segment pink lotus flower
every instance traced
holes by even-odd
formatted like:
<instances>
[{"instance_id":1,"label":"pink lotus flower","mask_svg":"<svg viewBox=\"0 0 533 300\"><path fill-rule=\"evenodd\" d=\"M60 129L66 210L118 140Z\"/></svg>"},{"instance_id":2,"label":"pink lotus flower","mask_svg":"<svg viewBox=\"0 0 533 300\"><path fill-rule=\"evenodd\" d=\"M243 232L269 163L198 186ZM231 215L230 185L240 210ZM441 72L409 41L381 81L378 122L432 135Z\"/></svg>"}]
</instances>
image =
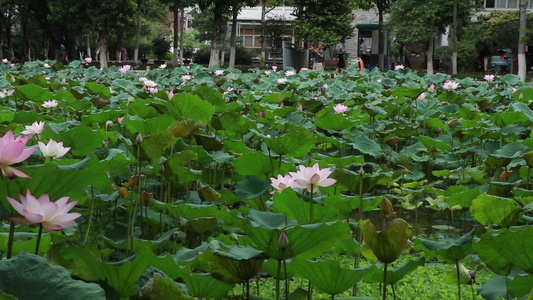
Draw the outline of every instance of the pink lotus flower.
<instances>
[{"instance_id":1,"label":"pink lotus flower","mask_svg":"<svg viewBox=\"0 0 533 300\"><path fill-rule=\"evenodd\" d=\"M161 69L165 69L167 66L167 64L162 64L158 67Z\"/></svg>"},{"instance_id":2,"label":"pink lotus flower","mask_svg":"<svg viewBox=\"0 0 533 300\"><path fill-rule=\"evenodd\" d=\"M282 176L279 173L277 179L272 177L270 178L272 187L273 187L277 190L270 193L273 194L277 191L277 192L281 192L285 189L289 187L292 187L293 183L293 179L290 175Z\"/></svg>"},{"instance_id":3,"label":"pink lotus flower","mask_svg":"<svg viewBox=\"0 0 533 300\"><path fill-rule=\"evenodd\" d=\"M484 78L488 83L492 83L495 79L496 76L492 74L493 75L488 75L488 74L484 76Z\"/></svg>"},{"instance_id":4,"label":"pink lotus flower","mask_svg":"<svg viewBox=\"0 0 533 300\"><path fill-rule=\"evenodd\" d=\"M299 70L303 71L308 71L309 69L304 67Z\"/></svg>"},{"instance_id":5,"label":"pink lotus flower","mask_svg":"<svg viewBox=\"0 0 533 300\"><path fill-rule=\"evenodd\" d=\"M319 187L327 187L332 185L336 183L336 180L328 177L332 172L330 168L320 169L317 162L313 167L306 167L302 165L299 166L300 171L296 172L289 172L294 181L292 187L300 188L307 191L311 193L315 193L319 194Z\"/></svg>"},{"instance_id":6,"label":"pink lotus flower","mask_svg":"<svg viewBox=\"0 0 533 300\"><path fill-rule=\"evenodd\" d=\"M121 125L122 125L124 117L125 116L120 116L122 117L118 117L117 122L118 123Z\"/></svg>"},{"instance_id":7,"label":"pink lotus flower","mask_svg":"<svg viewBox=\"0 0 533 300\"><path fill-rule=\"evenodd\" d=\"M131 66L129 65L125 65L118 69L119 72L123 74L127 72L131 69Z\"/></svg>"},{"instance_id":8,"label":"pink lotus flower","mask_svg":"<svg viewBox=\"0 0 533 300\"><path fill-rule=\"evenodd\" d=\"M156 82L151 80L145 79L143 82L144 85L149 88L152 87L156 87L157 85L157 83Z\"/></svg>"},{"instance_id":9,"label":"pink lotus flower","mask_svg":"<svg viewBox=\"0 0 533 300\"><path fill-rule=\"evenodd\" d=\"M15 139L13 133L10 129L0 140L0 167L2 170L2 175L12 179L12 178L17 177L29 178L29 176L22 172L9 166L21 162L27 159L38 147L32 147L25 149L26 144L30 137L30 136L23 137L19 136Z\"/></svg>"},{"instance_id":10,"label":"pink lotus flower","mask_svg":"<svg viewBox=\"0 0 533 300\"><path fill-rule=\"evenodd\" d=\"M152 93L156 93L158 92L158 88L156 87L148 87L149 92Z\"/></svg>"},{"instance_id":11,"label":"pink lotus flower","mask_svg":"<svg viewBox=\"0 0 533 300\"><path fill-rule=\"evenodd\" d=\"M192 78L191 75L187 74L182 76L181 77L181 78L183 82L182 84L184 84Z\"/></svg>"},{"instance_id":12,"label":"pink lotus flower","mask_svg":"<svg viewBox=\"0 0 533 300\"><path fill-rule=\"evenodd\" d=\"M53 140L50 140L48 144L46 145L42 142L38 141L39 148L41 151L44 157L49 158L57 159L60 158L66 154L71 148L69 147L63 147L63 142L59 142L59 143Z\"/></svg>"},{"instance_id":13,"label":"pink lotus flower","mask_svg":"<svg viewBox=\"0 0 533 300\"><path fill-rule=\"evenodd\" d=\"M268 75L272 74L271 73L271 71L269 70L265 70L265 74Z\"/></svg>"},{"instance_id":14,"label":"pink lotus flower","mask_svg":"<svg viewBox=\"0 0 533 300\"><path fill-rule=\"evenodd\" d=\"M453 91L458 88L459 84L458 82L452 81L446 81L443 85L443 89L447 90L448 91Z\"/></svg>"},{"instance_id":15,"label":"pink lotus flower","mask_svg":"<svg viewBox=\"0 0 533 300\"><path fill-rule=\"evenodd\" d=\"M273 64L272 69L275 73L278 68L276 65L275 65L274 66Z\"/></svg>"},{"instance_id":16,"label":"pink lotus flower","mask_svg":"<svg viewBox=\"0 0 533 300\"><path fill-rule=\"evenodd\" d=\"M25 217L13 217L7 218L10 220L20 224L42 224L43 228L54 231L59 231L77 224L74 220L80 217L81 213L68 213L79 201L75 201L68 203L69 197L63 197L54 202L50 202L49 196L48 194L44 194L37 198L32 195L28 189L25 196L19 193L20 202L8 196L5 197L17 212Z\"/></svg>"},{"instance_id":17,"label":"pink lotus flower","mask_svg":"<svg viewBox=\"0 0 533 300\"><path fill-rule=\"evenodd\" d=\"M34 135L38 135L44 131L45 130L44 125L45 125L44 121L39 122L35 121L31 126L25 126L26 130L22 131L21 134L28 135L31 137Z\"/></svg>"},{"instance_id":18,"label":"pink lotus flower","mask_svg":"<svg viewBox=\"0 0 533 300\"><path fill-rule=\"evenodd\" d=\"M51 100L49 101L44 101L42 105L41 106L45 108L53 108L58 106L59 102L56 100Z\"/></svg>"},{"instance_id":19,"label":"pink lotus flower","mask_svg":"<svg viewBox=\"0 0 533 300\"><path fill-rule=\"evenodd\" d=\"M301 103L298 107L298 112L303 112L303 106Z\"/></svg>"},{"instance_id":20,"label":"pink lotus flower","mask_svg":"<svg viewBox=\"0 0 533 300\"><path fill-rule=\"evenodd\" d=\"M279 78L278 80L277 78L277 83L280 84L285 84L287 82L287 78Z\"/></svg>"},{"instance_id":21,"label":"pink lotus flower","mask_svg":"<svg viewBox=\"0 0 533 300\"><path fill-rule=\"evenodd\" d=\"M435 88L435 85L433 84L431 84L428 90L430 91L428 92L434 92Z\"/></svg>"},{"instance_id":22,"label":"pink lotus flower","mask_svg":"<svg viewBox=\"0 0 533 300\"><path fill-rule=\"evenodd\" d=\"M420 94L417 98L417 100L424 100L426 97L426 93L424 92Z\"/></svg>"},{"instance_id":23,"label":"pink lotus flower","mask_svg":"<svg viewBox=\"0 0 533 300\"><path fill-rule=\"evenodd\" d=\"M167 92L167 97L168 95L169 100L173 98L174 94L172 90L171 90Z\"/></svg>"},{"instance_id":24,"label":"pink lotus flower","mask_svg":"<svg viewBox=\"0 0 533 300\"><path fill-rule=\"evenodd\" d=\"M224 74L224 70L217 70L213 73L217 76L220 76Z\"/></svg>"},{"instance_id":25,"label":"pink lotus flower","mask_svg":"<svg viewBox=\"0 0 533 300\"><path fill-rule=\"evenodd\" d=\"M92 62L92 58L91 57L87 57L83 60L85 60L85 62L90 63Z\"/></svg>"},{"instance_id":26,"label":"pink lotus flower","mask_svg":"<svg viewBox=\"0 0 533 300\"><path fill-rule=\"evenodd\" d=\"M336 114L344 114L348 108L346 105L340 104L338 104L334 106L335 115Z\"/></svg>"},{"instance_id":27,"label":"pink lotus flower","mask_svg":"<svg viewBox=\"0 0 533 300\"><path fill-rule=\"evenodd\" d=\"M405 68L404 65L396 65L394 69L397 70L403 70Z\"/></svg>"},{"instance_id":28,"label":"pink lotus flower","mask_svg":"<svg viewBox=\"0 0 533 300\"><path fill-rule=\"evenodd\" d=\"M6 58L5 58L1 61L6 64L8 63L8 59Z\"/></svg>"},{"instance_id":29,"label":"pink lotus flower","mask_svg":"<svg viewBox=\"0 0 533 300\"><path fill-rule=\"evenodd\" d=\"M285 74L287 77L296 75L296 72L293 70L289 70L285 72Z\"/></svg>"},{"instance_id":30,"label":"pink lotus flower","mask_svg":"<svg viewBox=\"0 0 533 300\"><path fill-rule=\"evenodd\" d=\"M328 85L327 84L323 84L322 87L322 89L328 89Z\"/></svg>"}]
</instances>

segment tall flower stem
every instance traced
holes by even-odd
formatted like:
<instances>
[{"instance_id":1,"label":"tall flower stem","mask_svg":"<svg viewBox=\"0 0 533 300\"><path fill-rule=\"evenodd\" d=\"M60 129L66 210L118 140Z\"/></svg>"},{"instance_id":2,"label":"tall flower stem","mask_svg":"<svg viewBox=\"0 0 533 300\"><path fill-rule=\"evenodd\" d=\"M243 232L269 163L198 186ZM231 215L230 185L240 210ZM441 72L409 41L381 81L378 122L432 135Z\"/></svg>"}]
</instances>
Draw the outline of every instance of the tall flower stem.
<instances>
[{"instance_id":1,"label":"tall flower stem","mask_svg":"<svg viewBox=\"0 0 533 300\"><path fill-rule=\"evenodd\" d=\"M388 264L386 263L384 263L384 267L383 284L383 290L382 299L384 300L386 299L386 295L387 279L387 270Z\"/></svg>"},{"instance_id":2,"label":"tall flower stem","mask_svg":"<svg viewBox=\"0 0 533 300\"><path fill-rule=\"evenodd\" d=\"M362 168L362 166L359 172L359 178L360 182L359 187L359 194L360 202L359 200L358 218L358 222L361 222L363 217L363 178L364 172ZM354 263L354 268L358 268L360 263L361 251L359 251L355 254ZM362 232L360 226L358 226L357 231L356 237L358 242L362 245ZM355 283L353 287L353 291L352 292L353 296L357 296L357 283Z\"/></svg>"},{"instance_id":3,"label":"tall flower stem","mask_svg":"<svg viewBox=\"0 0 533 300\"><path fill-rule=\"evenodd\" d=\"M92 223L93 218L94 206L94 186L91 185L91 209L89 218L89 222L88 226L87 231L84 238L83 245L85 245L87 241L90 231Z\"/></svg>"},{"instance_id":4,"label":"tall flower stem","mask_svg":"<svg viewBox=\"0 0 533 300\"><path fill-rule=\"evenodd\" d=\"M284 267L284 271L285 289L285 299L289 299L289 283L287 273L286 259L284 259L283 262Z\"/></svg>"},{"instance_id":5,"label":"tall flower stem","mask_svg":"<svg viewBox=\"0 0 533 300\"><path fill-rule=\"evenodd\" d=\"M276 280L276 287L275 285L276 293L276 300L279 300L280 298L280 281L281 271L282 261L280 260L278 260L278 266Z\"/></svg>"},{"instance_id":6,"label":"tall flower stem","mask_svg":"<svg viewBox=\"0 0 533 300\"><path fill-rule=\"evenodd\" d=\"M39 224L39 229L36 245L35 255L39 255L39 248L42 234L43 228L42 223Z\"/></svg>"},{"instance_id":7,"label":"tall flower stem","mask_svg":"<svg viewBox=\"0 0 533 300\"><path fill-rule=\"evenodd\" d=\"M456 268L458 284L458 299L460 300L461 298L460 278L459 263L460 262L456 261Z\"/></svg>"},{"instance_id":8,"label":"tall flower stem","mask_svg":"<svg viewBox=\"0 0 533 300\"><path fill-rule=\"evenodd\" d=\"M7 259L11 258L12 254L14 240L15 224L13 221L10 221L10 226L8 240Z\"/></svg>"},{"instance_id":9,"label":"tall flower stem","mask_svg":"<svg viewBox=\"0 0 533 300\"><path fill-rule=\"evenodd\" d=\"M310 186L311 191L310 198L310 223L312 224L314 221L314 211L313 207L314 203L313 199L314 193L314 187L312 183Z\"/></svg>"}]
</instances>

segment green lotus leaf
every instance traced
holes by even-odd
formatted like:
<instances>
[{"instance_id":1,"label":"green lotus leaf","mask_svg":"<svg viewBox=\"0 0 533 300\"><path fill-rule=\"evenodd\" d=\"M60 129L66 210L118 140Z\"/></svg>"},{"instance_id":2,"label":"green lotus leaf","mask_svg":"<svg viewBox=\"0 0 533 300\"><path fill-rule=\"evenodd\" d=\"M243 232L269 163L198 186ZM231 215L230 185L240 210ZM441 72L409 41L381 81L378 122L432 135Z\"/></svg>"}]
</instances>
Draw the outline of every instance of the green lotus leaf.
<instances>
[{"instance_id":1,"label":"green lotus leaf","mask_svg":"<svg viewBox=\"0 0 533 300\"><path fill-rule=\"evenodd\" d=\"M168 209L170 214L177 218L183 218L189 220L195 219L197 218L214 217L218 214L219 210L217 206L212 204L210 205L202 205L194 204L182 203L177 205L167 204L162 204L155 207L162 209Z\"/></svg>"},{"instance_id":2,"label":"green lotus leaf","mask_svg":"<svg viewBox=\"0 0 533 300\"><path fill-rule=\"evenodd\" d=\"M300 130L291 131L277 138L262 140L276 153L282 155L291 156L296 158L300 158L306 156L314 147L315 149L316 139L317 139L315 134L307 130L303 129L298 129Z\"/></svg>"},{"instance_id":3,"label":"green lotus leaf","mask_svg":"<svg viewBox=\"0 0 533 300\"><path fill-rule=\"evenodd\" d=\"M505 145L501 148L495 151L493 155L497 158L516 158L521 157L523 153L529 152L529 148L520 142L514 142Z\"/></svg>"},{"instance_id":4,"label":"green lotus leaf","mask_svg":"<svg viewBox=\"0 0 533 300\"><path fill-rule=\"evenodd\" d=\"M516 224L524 212L516 203L514 200L485 194L480 194L477 198L472 201L472 205L469 210L476 221L483 225L495 224L499 226L506 227Z\"/></svg>"},{"instance_id":5,"label":"green lotus leaf","mask_svg":"<svg viewBox=\"0 0 533 300\"><path fill-rule=\"evenodd\" d=\"M365 247L372 251L376 258L383 263L392 263L399 257L401 253L405 251L411 247L409 240L409 238L414 232L407 222L402 219L394 219L391 223L386 226L385 229L380 232L376 231L374 224L369 220L361 221L360 226L364 236L363 253L366 256L370 256L368 251L364 251Z\"/></svg>"},{"instance_id":6,"label":"green lotus leaf","mask_svg":"<svg viewBox=\"0 0 533 300\"><path fill-rule=\"evenodd\" d=\"M374 140L370 140L366 135L359 135L354 138L351 141L350 145L363 154L365 154L370 155L376 158L383 156L383 152L379 145Z\"/></svg>"},{"instance_id":7,"label":"green lotus leaf","mask_svg":"<svg viewBox=\"0 0 533 300\"><path fill-rule=\"evenodd\" d=\"M329 130L339 131L348 130L356 124L348 119L348 117L342 114L337 114L332 112L331 109L323 109L316 114L315 119L315 125L318 127Z\"/></svg>"},{"instance_id":8,"label":"green lotus leaf","mask_svg":"<svg viewBox=\"0 0 533 300\"><path fill-rule=\"evenodd\" d=\"M209 123L210 120L215 111L215 109L212 104L207 101L203 100L199 97L194 95L183 93L179 93L181 94L176 95L170 100L171 104L171 108L170 112L173 117L177 119L192 119L203 122L205 124Z\"/></svg>"},{"instance_id":9,"label":"green lotus leaf","mask_svg":"<svg viewBox=\"0 0 533 300\"><path fill-rule=\"evenodd\" d=\"M467 187L457 186L450 186L446 191L446 197L445 201L450 207L456 205L460 205L463 207L470 207L472 202L480 193L479 188L468 189Z\"/></svg>"},{"instance_id":10,"label":"green lotus leaf","mask_svg":"<svg viewBox=\"0 0 533 300\"><path fill-rule=\"evenodd\" d=\"M447 140L446 142L441 140L434 139L428 136L417 136L416 139L422 143L425 147L429 149L431 146L435 146L436 150L443 151L447 152L452 150L451 146L450 145L449 146Z\"/></svg>"},{"instance_id":11,"label":"green lotus leaf","mask_svg":"<svg viewBox=\"0 0 533 300\"><path fill-rule=\"evenodd\" d=\"M14 240L12 250L13 255L16 255L20 252L24 251L30 253L34 253L36 248L37 237L37 233L19 232L14 232ZM41 239L39 246L39 254L43 254L48 252L51 247L51 234L42 234ZM9 236L8 232L0 232L0 252L7 253Z\"/></svg>"},{"instance_id":12,"label":"green lotus leaf","mask_svg":"<svg viewBox=\"0 0 533 300\"><path fill-rule=\"evenodd\" d=\"M277 278L278 269L278 265L280 261L273 259L269 259L264 263L263 267L263 271L267 272L268 274L274 278ZM294 269L292 264L292 260L286 261L287 265L287 278L293 278L295 275ZM280 280L284 280L285 279L284 268L282 264L282 269L280 273Z\"/></svg>"},{"instance_id":13,"label":"green lotus leaf","mask_svg":"<svg viewBox=\"0 0 533 300\"><path fill-rule=\"evenodd\" d=\"M246 176L246 178L236 183L235 194L242 200L254 199L262 195L268 191L271 187L270 181L263 180L255 176Z\"/></svg>"},{"instance_id":14,"label":"green lotus leaf","mask_svg":"<svg viewBox=\"0 0 533 300\"><path fill-rule=\"evenodd\" d=\"M498 127L502 128L509 125L516 124L523 124L527 126L529 123L528 117L522 112L513 111L509 111L507 112L501 112L494 115L490 117L490 120Z\"/></svg>"},{"instance_id":15,"label":"green lotus leaf","mask_svg":"<svg viewBox=\"0 0 533 300\"><path fill-rule=\"evenodd\" d=\"M206 252L198 256L199 263L204 271L211 273L213 277L227 284L233 284L248 280L256 276L261 269L266 258L264 253L251 247L238 245L228 246L219 241L214 241Z\"/></svg>"},{"instance_id":16,"label":"green lotus leaf","mask_svg":"<svg viewBox=\"0 0 533 300\"><path fill-rule=\"evenodd\" d=\"M489 228L487 232L481 235L480 239L474 243L474 248L478 253L481 260L490 269L497 274L506 276L510 273L512 269L520 269L525 271L530 274L533 274L533 253L527 250L533 248L533 226L527 225L525 226L513 227L496 230Z\"/></svg>"},{"instance_id":17,"label":"green lotus leaf","mask_svg":"<svg viewBox=\"0 0 533 300\"><path fill-rule=\"evenodd\" d=\"M15 87L17 97L22 99L31 101L42 102L48 100L54 99L54 95L50 92L48 88L44 88L35 84L31 83L30 84L18 86Z\"/></svg>"},{"instance_id":18,"label":"green lotus leaf","mask_svg":"<svg viewBox=\"0 0 533 300\"><path fill-rule=\"evenodd\" d=\"M505 167L512 161L512 158L508 157L495 155L493 154L489 154L489 155L485 161L485 163L489 168L494 169Z\"/></svg>"},{"instance_id":19,"label":"green lotus leaf","mask_svg":"<svg viewBox=\"0 0 533 300\"><path fill-rule=\"evenodd\" d=\"M110 88L104 85L105 84L101 84L94 82L88 82L85 84L85 88L91 93L99 96L103 98L110 98L111 94Z\"/></svg>"},{"instance_id":20,"label":"green lotus leaf","mask_svg":"<svg viewBox=\"0 0 533 300\"><path fill-rule=\"evenodd\" d=\"M296 220L300 224L310 224L310 208L311 204L298 196L292 189L286 189L281 193L275 192L273 199L272 211L284 214L287 218ZM316 223L320 223L332 221L338 219L338 212L335 208L321 204L313 204L314 215L313 222Z\"/></svg>"},{"instance_id":21,"label":"green lotus leaf","mask_svg":"<svg viewBox=\"0 0 533 300\"><path fill-rule=\"evenodd\" d=\"M102 163L98 159L94 153L75 166L59 166L53 163L48 163L43 166L32 168L20 168L33 179L29 180L24 178L16 178L10 181L0 180L0 202L6 201L4 205L6 208L10 206L5 199L8 189L12 198L18 193L25 194L28 188L33 195L39 196L45 193L49 194L51 200L54 201L62 197L69 196L71 200L80 200L79 204L83 204L87 197L86 188L91 185L103 191L109 190L110 186L108 177Z\"/></svg>"},{"instance_id":22,"label":"green lotus leaf","mask_svg":"<svg viewBox=\"0 0 533 300\"><path fill-rule=\"evenodd\" d=\"M174 283L172 279L163 277L160 273L154 273L152 278L141 288L141 292L143 296L149 299L158 300L174 299L179 300L192 300L193 298L184 294L182 290Z\"/></svg>"},{"instance_id":23,"label":"green lotus leaf","mask_svg":"<svg viewBox=\"0 0 533 300\"><path fill-rule=\"evenodd\" d=\"M266 102L275 103L279 103L284 101L292 96L292 92L288 91L282 91L284 92L274 93L273 93L269 95L262 98L262 101Z\"/></svg>"},{"instance_id":24,"label":"green lotus leaf","mask_svg":"<svg viewBox=\"0 0 533 300\"><path fill-rule=\"evenodd\" d=\"M330 177L337 180L336 186L341 186L350 191L358 194L361 192L364 194L368 192L373 189L376 185L380 185L389 186L389 182L400 176L400 174L397 175L392 172L379 173L365 174L361 176L357 173L344 168L342 169L338 169L333 172ZM360 189L362 188L362 192ZM362 180L362 186L361 185Z\"/></svg>"},{"instance_id":25,"label":"green lotus leaf","mask_svg":"<svg viewBox=\"0 0 533 300\"><path fill-rule=\"evenodd\" d=\"M426 254L427 257L431 257L436 256L442 260L450 262L456 262L461 260L474 251L472 246L474 234L474 229L468 233L457 239L453 240L438 241L422 239L418 238L415 241L415 248L418 250L423 250Z\"/></svg>"},{"instance_id":26,"label":"green lotus leaf","mask_svg":"<svg viewBox=\"0 0 533 300\"><path fill-rule=\"evenodd\" d=\"M138 252L145 248L149 248L153 251L156 251L162 248L169 249L176 249L180 247L171 239L178 230L178 228L174 228L162 234L157 240L150 240L142 239L134 237L132 245L133 252ZM128 242L125 238L119 241L116 241L105 236L102 238L113 247L117 249L121 249L124 250L128 249Z\"/></svg>"},{"instance_id":27,"label":"green lotus leaf","mask_svg":"<svg viewBox=\"0 0 533 300\"><path fill-rule=\"evenodd\" d=\"M520 271L512 271L509 276L496 275L493 279L483 283L482 287L477 292L485 298L483 299L496 300L510 296L514 299L521 299L528 294L533 293L532 287L533 285L533 276Z\"/></svg>"},{"instance_id":28,"label":"green lotus leaf","mask_svg":"<svg viewBox=\"0 0 533 300\"><path fill-rule=\"evenodd\" d=\"M150 159L152 163L157 163L164 154L165 150L172 146L178 139L166 131L159 131L161 132L156 132L152 134L148 137L144 139L141 144L141 147L146 154Z\"/></svg>"},{"instance_id":29,"label":"green lotus leaf","mask_svg":"<svg viewBox=\"0 0 533 300\"><path fill-rule=\"evenodd\" d=\"M414 259L409 260L396 268L387 268L387 284L395 284L402 279L408 274L412 272L420 266L424 266L425 262L425 257L419 257ZM370 283L383 283L383 264L378 263L372 266L369 273L365 276L363 280Z\"/></svg>"},{"instance_id":30,"label":"green lotus leaf","mask_svg":"<svg viewBox=\"0 0 533 300\"><path fill-rule=\"evenodd\" d=\"M76 156L83 156L91 154L98 148L102 147L105 139L105 130L100 130L96 131L85 125L80 125L63 133L56 133L52 130L47 130L42 134L44 139L52 139L59 142L63 142L64 147L71 147L70 153Z\"/></svg>"},{"instance_id":31,"label":"green lotus leaf","mask_svg":"<svg viewBox=\"0 0 533 300\"><path fill-rule=\"evenodd\" d=\"M244 176L249 175L267 176L273 174L274 170L274 165L278 166L276 161L274 164L273 159L267 156L261 152L252 152L236 159L233 164L234 170L238 173Z\"/></svg>"},{"instance_id":32,"label":"green lotus leaf","mask_svg":"<svg viewBox=\"0 0 533 300\"><path fill-rule=\"evenodd\" d=\"M124 118L123 123L130 133L133 134L141 133L144 137L156 132L166 131L170 125L176 121L176 120L169 115L161 115L156 118L151 118L143 119L135 117Z\"/></svg>"},{"instance_id":33,"label":"green lotus leaf","mask_svg":"<svg viewBox=\"0 0 533 300\"><path fill-rule=\"evenodd\" d=\"M199 134L195 134L194 137L197 144L202 146L206 151L218 151L223 149L223 143L218 140L216 136L204 135Z\"/></svg>"},{"instance_id":34,"label":"green lotus leaf","mask_svg":"<svg viewBox=\"0 0 533 300\"><path fill-rule=\"evenodd\" d=\"M96 284L72 279L71 275L65 268L53 265L44 258L24 252L8 260L0 260L0 290L5 293L12 295L20 299L40 299L44 300L65 299L106 299L104 290Z\"/></svg>"},{"instance_id":35,"label":"green lotus leaf","mask_svg":"<svg viewBox=\"0 0 533 300\"><path fill-rule=\"evenodd\" d=\"M119 262L112 263L108 263L101 261L99 252L96 246L90 246L65 248L61 249L61 253L64 259L69 260L73 260L75 264L75 268L71 270L73 274L87 281L92 281L103 280L117 292L120 297L130 297L138 294L136 283L139 277L151 266L158 268L172 278L176 278L185 271L177 267L173 258L169 255L162 257L156 256L149 248L145 248L138 252L133 256Z\"/></svg>"},{"instance_id":36,"label":"green lotus leaf","mask_svg":"<svg viewBox=\"0 0 533 300\"><path fill-rule=\"evenodd\" d=\"M0 123L11 122L15 117L15 113L12 111L4 107L0 107Z\"/></svg>"},{"instance_id":37,"label":"green lotus leaf","mask_svg":"<svg viewBox=\"0 0 533 300\"><path fill-rule=\"evenodd\" d=\"M292 258L297 256L301 256L305 253L308 257L321 254L325 251L334 247L337 240L342 239L346 239L351 237L350 231L347 225L340 222L322 223L304 225L283 229L274 229L262 227L253 223L241 225L242 229L247 235L254 247L264 252L271 258L279 260ZM281 251L278 245L278 240L282 231L285 231L290 243L289 248L285 251Z\"/></svg>"},{"instance_id":38,"label":"green lotus leaf","mask_svg":"<svg viewBox=\"0 0 533 300\"><path fill-rule=\"evenodd\" d=\"M295 273L307 279L312 283L313 287L321 291L330 295L334 295L342 293L354 285L354 284L362 279L371 271L370 267L355 269L341 268L340 262L335 260L315 261L311 261L304 259L294 259L291 263Z\"/></svg>"},{"instance_id":39,"label":"green lotus leaf","mask_svg":"<svg viewBox=\"0 0 533 300\"><path fill-rule=\"evenodd\" d=\"M181 277L187 286L191 296L201 299L222 299L226 297L229 291L233 289L234 285L230 284L227 284L217 280L212 276L210 274L189 272L189 276Z\"/></svg>"},{"instance_id":40,"label":"green lotus leaf","mask_svg":"<svg viewBox=\"0 0 533 300\"><path fill-rule=\"evenodd\" d=\"M225 133L232 137L240 139L242 135L247 133L249 130L255 123L248 119L242 116L239 112L227 111L219 115L214 115L211 122L214 129L219 130L224 130Z\"/></svg>"},{"instance_id":41,"label":"green lotus leaf","mask_svg":"<svg viewBox=\"0 0 533 300\"><path fill-rule=\"evenodd\" d=\"M223 97L221 93L208 86L200 86L196 88L195 93L203 100L207 101L212 104L215 108L215 112L222 112L226 110L226 102Z\"/></svg>"}]
</instances>

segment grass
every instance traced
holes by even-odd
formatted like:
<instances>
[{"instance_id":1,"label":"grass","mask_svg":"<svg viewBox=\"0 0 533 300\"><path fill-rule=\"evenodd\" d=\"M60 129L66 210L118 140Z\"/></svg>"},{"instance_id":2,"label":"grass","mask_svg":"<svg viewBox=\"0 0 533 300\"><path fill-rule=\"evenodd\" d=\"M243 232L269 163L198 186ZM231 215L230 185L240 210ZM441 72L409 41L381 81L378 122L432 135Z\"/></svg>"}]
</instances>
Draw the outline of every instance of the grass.
<instances>
[{"instance_id":1,"label":"grass","mask_svg":"<svg viewBox=\"0 0 533 300\"><path fill-rule=\"evenodd\" d=\"M455 272L455 267L451 264L446 264L435 260L428 262L423 266L416 269L395 285L396 299L422 300L431 299L457 299L457 284L447 284L444 279L449 272ZM494 274L483 265L479 261L476 255L471 255L462 262L466 268L476 271L476 282L473 286L475 294L480 287L482 283L491 279ZM381 293L380 284L374 283L358 282L358 296L372 297L376 299L381 299ZM271 277L260 279L260 297L267 299L275 299L275 280ZM479 294L472 298L471 286L461 285L461 299L484 299ZM307 289L307 281L295 277L290 282L291 293L297 288ZM344 267L351 267L353 263L353 258L344 256L333 258L340 261ZM399 266L406 261L418 256L410 255L402 255L391 267ZM330 295L314 290L312 299L331 299ZM236 286L233 290L230 295L243 295L242 290L242 286ZM257 294L257 282L250 282L251 288L251 293ZM351 297L351 290L347 290L341 295L336 295L336 297ZM388 285L387 298L392 299L392 289ZM374 262L363 259L362 265L368 265ZM282 283L282 295L284 286Z\"/></svg>"}]
</instances>

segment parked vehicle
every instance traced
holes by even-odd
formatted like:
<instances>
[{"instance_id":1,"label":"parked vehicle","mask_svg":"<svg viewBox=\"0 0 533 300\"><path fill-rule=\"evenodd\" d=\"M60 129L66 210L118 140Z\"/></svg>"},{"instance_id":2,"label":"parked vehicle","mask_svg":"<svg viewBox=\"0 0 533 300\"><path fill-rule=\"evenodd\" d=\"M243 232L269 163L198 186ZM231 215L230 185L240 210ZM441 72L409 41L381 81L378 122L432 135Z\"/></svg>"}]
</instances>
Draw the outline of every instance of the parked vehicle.
<instances>
[{"instance_id":1,"label":"parked vehicle","mask_svg":"<svg viewBox=\"0 0 533 300\"><path fill-rule=\"evenodd\" d=\"M498 56L492 56L491 59L491 69L498 72L500 71L507 72L511 72L512 52L509 50L498 50L498 54L501 54Z\"/></svg>"}]
</instances>

